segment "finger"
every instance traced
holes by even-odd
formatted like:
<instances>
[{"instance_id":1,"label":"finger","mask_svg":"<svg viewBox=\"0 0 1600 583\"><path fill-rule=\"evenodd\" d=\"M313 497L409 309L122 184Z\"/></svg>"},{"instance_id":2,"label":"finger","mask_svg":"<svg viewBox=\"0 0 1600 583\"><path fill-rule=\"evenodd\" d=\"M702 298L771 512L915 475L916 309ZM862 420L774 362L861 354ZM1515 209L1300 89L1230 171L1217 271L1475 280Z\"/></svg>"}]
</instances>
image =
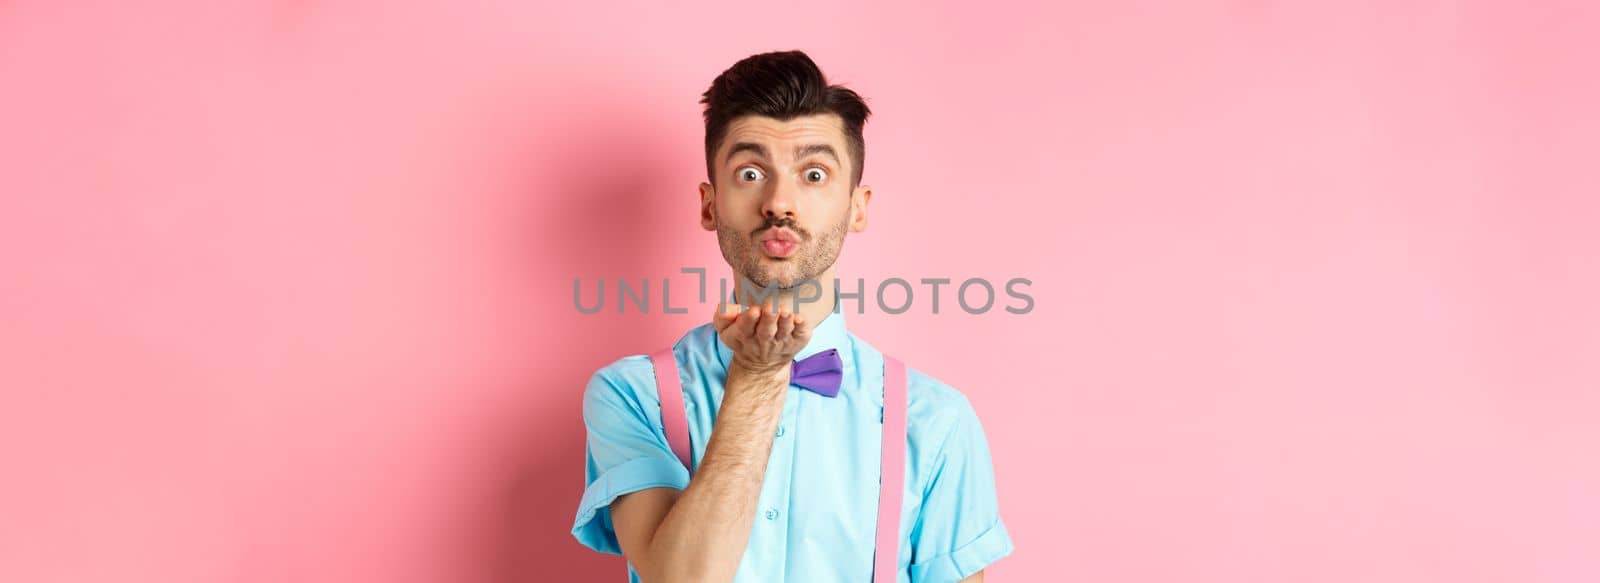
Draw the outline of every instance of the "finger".
<instances>
[{"instance_id":1,"label":"finger","mask_svg":"<svg viewBox=\"0 0 1600 583\"><path fill-rule=\"evenodd\" d=\"M777 327L776 338L783 340L789 339L795 327L795 315L786 308L780 314Z\"/></svg>"},{"instance_id":2,"label":"finger","mask_svg":"<svg viewBox=\"0 0 1600 583\"><path fill-rule=\"evenodd\" d=\"M761 315L761 309L757 305L749 308L740 315L737 325L737 331L740 336L749 337L753 335Z\"/></svg>"},{"instance_id":3,"label":"finger","mask_svg":"<svg viewBox=\"0 0 1600 583\"><path fill-rule=\"evenodd\" d=\"M775 310L770 308L762 312L758 328L756 332L756 338L759 340L769 340L774 338L777 328L779 316Z\"/></svg>"},{"instance_id":4,"label":"finger","mask_svg":"<svg viewBox=\"0 0 1600 583\"><path fill-rule=\"evenodd\" d=\"M801 315L795 315L795 328L792 334L795 339L800 340L804 340L809 339L812 328L811 323Z\"/></svg>"},{"instance_id":5,"label":"finger","mask_svg":"<svg viewBox=\"0 0 1600 583\"><path fill-rule=\"evenodd\" d=\"M727 329L737 318L737 313L730 310L728 304L724 303L719 303L717 311L713 314L713 323L717 332L720 333Z\"/></svg>"}]
</instances>

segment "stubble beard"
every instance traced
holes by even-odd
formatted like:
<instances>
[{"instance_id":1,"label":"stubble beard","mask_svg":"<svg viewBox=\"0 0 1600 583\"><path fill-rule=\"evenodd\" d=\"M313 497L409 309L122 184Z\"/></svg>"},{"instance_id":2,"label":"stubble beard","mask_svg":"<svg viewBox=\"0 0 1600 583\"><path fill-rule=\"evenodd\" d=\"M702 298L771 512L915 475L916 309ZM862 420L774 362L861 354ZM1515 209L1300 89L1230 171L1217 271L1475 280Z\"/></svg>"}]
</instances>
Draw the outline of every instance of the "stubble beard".
<instances>
[{"instance_id":1,"label":"stubble beard","mask_svg":"<svg viewBox=\"0 0 1600 583\"><path fill-rule=\"evenodd\" d=\"M755 235L746 235L720 224L717 230L720 248L724 258L741 277L760 288L771 288L786 292L808 280L815 280L836 262L848 229L848 213L840 221L825 231L820 238L814 238L796 227L788 226L803 239L796 253L784 259L767 258L754 242ZM769 276L768 265L775 267L776 277Z\"/></svg>"}]
</instances>

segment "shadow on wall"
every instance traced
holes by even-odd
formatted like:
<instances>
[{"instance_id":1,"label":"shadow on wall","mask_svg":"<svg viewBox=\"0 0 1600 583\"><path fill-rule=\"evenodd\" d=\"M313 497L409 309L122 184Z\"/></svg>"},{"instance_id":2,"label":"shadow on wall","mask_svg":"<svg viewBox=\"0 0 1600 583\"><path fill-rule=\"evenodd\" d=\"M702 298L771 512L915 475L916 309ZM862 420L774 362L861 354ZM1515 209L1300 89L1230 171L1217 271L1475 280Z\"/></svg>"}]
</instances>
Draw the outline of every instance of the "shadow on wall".
<instances>
[{"instance_id":1,"label":"shadow on wall","mask_svg":"<svg viewBox=\"0 0 1600 583\"><path fill-rule=\"evenodd\" d=\"M644 353L682 334L681 326L656 314L616 313L614 284L617 278L660 277L672 262L667 221L693 220L692 184L674 184L662 178L675 175L666 152L675 146L660 137L660 113L648 118L651 108L636 101L604 103L601 97L564 110L575 114L536 126L525 138L541 142L534 155L521 152L525 180L516 193L537 211L525 214L515 232L526 234L518 261L538 302L535 341L528 354L540 360L537 375L516 391L518 412L502 418L511 428L494 434L509 436L511 443L495 445L506 453L505 475L494 478L503 498L492 504L483 520L492 527L484 546L495 566L486 580L501 583L541 581L627 581L626 564L620 556L600 554L579 544L570 533L583 486L585 433L581 411L582 390L595 370L625 355ZM585 278L584 296L592 298L594 279L608 278L606 309L596 314L581 314L572 303L574 277Z\"/></svg>"}]
</instances>

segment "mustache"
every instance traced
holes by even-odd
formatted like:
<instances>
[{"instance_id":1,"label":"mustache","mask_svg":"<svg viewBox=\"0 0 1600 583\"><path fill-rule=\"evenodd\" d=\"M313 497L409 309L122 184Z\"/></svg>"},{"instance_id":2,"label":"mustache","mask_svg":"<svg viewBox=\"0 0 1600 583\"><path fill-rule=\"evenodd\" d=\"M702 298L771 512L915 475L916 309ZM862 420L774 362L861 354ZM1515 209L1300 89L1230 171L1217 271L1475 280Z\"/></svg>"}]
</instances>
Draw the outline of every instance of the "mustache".
<instances>
[{"instance_id":1,"label":"mustache","mask_svg":"<svg viewBox=\"0 0 1600 583\"><path fill-rule=\"evenodd\" d=\"M800 228L795 225L795 220L791 217L776 218L768 217L765 221L762 227L752 232L752 237L759 236L766 231L778 227L786 228L792 231L803 240L808 240L810 237L808 232Z\"/></svg>"}]
</instances>

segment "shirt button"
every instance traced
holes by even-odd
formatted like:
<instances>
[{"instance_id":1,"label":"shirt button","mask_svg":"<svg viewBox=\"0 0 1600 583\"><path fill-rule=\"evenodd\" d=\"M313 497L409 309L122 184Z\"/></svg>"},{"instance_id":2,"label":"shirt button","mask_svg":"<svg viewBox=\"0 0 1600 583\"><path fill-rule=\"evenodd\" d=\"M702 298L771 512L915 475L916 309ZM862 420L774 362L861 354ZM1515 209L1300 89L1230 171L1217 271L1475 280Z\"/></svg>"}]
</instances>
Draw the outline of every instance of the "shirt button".
<instances>
[{"instance_id":1,"label":"shirt button","mask_svg":"<svg viewBox=\"0 0 1600 583\"><path fill-rule=\"evenodd\" d=\"M781 425L777 430L776 436L781 437L785 434L785 428Z\"/></svg>"},{"instance_id":2,"label":"shirt button","mask_svg":"<svg viewBox=\"0 0 1600 583\"><path fill-rule=\"evenodd\" d=\"M778 517L779 513L776 509L768 509L765 514L765 517L769 520L774 520Z\"/></svg>"}]
</instances>

